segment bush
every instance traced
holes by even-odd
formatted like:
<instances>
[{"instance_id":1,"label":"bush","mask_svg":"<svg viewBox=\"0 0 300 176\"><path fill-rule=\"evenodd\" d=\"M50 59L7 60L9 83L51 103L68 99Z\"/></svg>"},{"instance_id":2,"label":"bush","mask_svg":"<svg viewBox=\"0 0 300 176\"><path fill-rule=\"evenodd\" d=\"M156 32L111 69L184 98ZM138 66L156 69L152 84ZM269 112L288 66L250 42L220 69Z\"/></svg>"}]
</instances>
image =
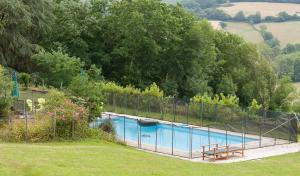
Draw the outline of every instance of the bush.
<instances>
[{"instance_id":1,"label":"bush","mask_svg":"<svg viewBox=\"0 0 300 176\"><path fill-rule=\"evenodd\" d=\"M105 99L103 90L102 85L101 83L96 83L88 79L87 75L82 75L80 76L74 77L71 83L68 88L70 94L77 97L72 97L72 98L77 104L82 105L88 109L89 109L89 121L91 121L96 117L100 116L101 113L103 108L103 103Z\"/></svg>"},{"instance_id":2,"label":"bush","mask_svg":"<svg viewBox=\"0 0 300 176\"><path fill-rule=\"evenodd\" d=\"M103 131L114 135L115 134L115 130L113 125L111 121L112 120L106 120L104 121L100 124L99 129L101 129Z\"/></svg>"},{"instance_id":3,"label":"bush","mask_svg":"<svg viewBox=\"0 0 300 176\"><path fill-rule=\"evenodd\" d=\"M56 133L57 137L65 139L73 138L76 137L81 138L86 136L85 132L88 127L88 112L85 107L75 104L62 93L58 91L54 90L50 90L48 96L48 101L46 102L44 111L42 112L44 116L51 118L56 120Z\"/></svg>"},{"instance_id":4,"label":"bush","mask_svg":"<svg viewBox=\"0 0 300 176\"><path fill-rule=\"evenodd\" d=\"M142 94L148 96L159 97L163 97L164 95L163 91L161 90L160 89L157 85L156 83L153 83L143 91Z\"/></svg>"},{"instance_id":5,"label":"bush","mask_svg":"<svg viewBox=\"0 0 300 176\"><path fill-rule=\"evenodd\" d=\"M234 120L237 120L241 118L242 117L239 117L237 112L235 111L237 110L229 106L218 106L216 114L218 121L225 122L225 123L229 123L229 122L233 123Z\"/></svg>"},{"instance_id":6,"label":"bush","mask_svg":"<svg viewBox=\"0 0 300 176\"><path fill-rule=\"evenodd\" d=\"M108 93L112 93L129 94L141 94L141 90L133 87L134 86L129 85L124 88L125 87L120 86L113 82L109 82L105 83L102 83L102 86L103 92Z\"/></svg>"},{"instance_id":7,"label":"bush","mask_svg":"<svg viewBox=\"0 0 300 176\"><path fill-rule=\"evenodd\" d=\"M25 87L25 89L28 89L31 78L31 75L26 73L20 73L19 77L20 81Z\"/></svg>"},{"instance_id":8,"label":"bush","mask_svg":"<svg viewBox=\"0 0 300 176\"><path fill-rule=\"evenodd\" d=\"M262 108L262 105L258 103L256 99L253 99L251 103L250 102L249 110L252 111L256 111Z\"/></svg>"},{"instance_id":9,"label":"bush","mask_svg":"<svg viewBox=\"0 0 300 176\"><path fill-rule=\"evenodd\" d=\"M81 69L82 69L83 65L79 58L74 57L70 57L69 55L64 53L60 51L56 52L54 51L50 53L48 52L41 52L33 56L32 59L37 66L37 75L38 75L49 85L59 88L63 86L67 86L71 82L72 78L79 74Z\"/></svg>"},{"instance_id":10,"label":"bush","mask_svg":"<svg viewBox=\"0 0 300 176\"><path fill-rule=\"evenodd\" d=\"M213 98L207 94L201 95L197 95L192 98L191 99L192 102L196 102L201 103L216 105L222 105L234 107L239 107L239 98L237 96L233 95L228 95L226 96L222 93L218 94L220 95L216 94Z\"/></svg>"},{"instance_id":11,"label":"bush","mask_svg":"<svg viewBox=\"0 0 300 176\"><path fill-rule=\"evenodd\" d=\"M41 119L35 119L34 122L29 120L28 124L27 133L26 132L25 120L17 120L13 122L10 124L5 125L1 130L0 135L0 139L4 141L11 142L21 142L26 140L26 133L27 135L27 141L30 142L44 142L49 141L53 139L52 126L51 121L52 120L43 118Z\"/></svg>"},{"instance_id":12,"label":"bush","mask_svg":"<svg viewBox=\"0 0 300 176\"><path fill-rule=\"evenodd\" d=\"M110 142L114 142L122 144L122 142L118 141L115 136L115 134L109 133L106 132L100 129L90 128L86 131L87 137L87 138L94 139L99 139L104 140Z\"/></svg>"},{"instance_id":13,"label":"bush","mask_svg":"<svg viewBox=\"0 0 300 176\"><path fill-rule=\"evenodd\" d=\"M12 84L12 83L9 77L5 75L5 69L0 64L0 119L4 117L7 117L8 112L13 100L11 96Z\"/></svg>"}]
</instances>

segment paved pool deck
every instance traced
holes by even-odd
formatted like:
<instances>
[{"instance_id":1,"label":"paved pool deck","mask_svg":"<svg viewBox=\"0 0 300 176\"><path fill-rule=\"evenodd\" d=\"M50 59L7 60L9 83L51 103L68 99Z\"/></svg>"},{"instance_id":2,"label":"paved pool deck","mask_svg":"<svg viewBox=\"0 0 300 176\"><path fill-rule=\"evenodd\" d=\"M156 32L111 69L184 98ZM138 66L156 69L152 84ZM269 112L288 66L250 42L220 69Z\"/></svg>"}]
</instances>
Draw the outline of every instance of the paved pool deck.
<instances>
[{"instance_id":1,"label":"paved pool deck","mask_svg":"<svg viewBox=\"0 0 300 176\"><path fill-rule=\"evenodd\" d=\"M140 146L137 141L133 141L127 140L126 143L127 145L132 146L140 150L156 154L180 159L187 160L194 162L213 163L217 164L239 162L253 160L257 160L268 157L282 155L292 153L300 152L300 143L289 143L289 141L280 139L276 139L267 137L262 137L260 146L265 146L259 148L259 142L251 142L245 143L245 147L247 148L244 153L244 157L232 157L227 160L212 160L208 159L202 160L201 149L192 151L192 154L184 151L176 150L171 151L169 148L160 147L156 148L152 145L144 144ZM142 117L123 114L119 114L110 112L105 112L102 114L104 117L113 116L120 116L133 119L146 119L148 118ZM203 127L187 125L196 129L207 130L207 127ZM242 134L240 133L227 131L227 133L231 135L242 136ZM160 123L180 125L180 123L175 123L159 120ZM224 133L226 132L223 130L211 128L210 131ZM255 135L247 134L246 138L247 137L259 139L259 136ZM237 147L241 147L238 144Z\"/></svg>"}]
</instances>

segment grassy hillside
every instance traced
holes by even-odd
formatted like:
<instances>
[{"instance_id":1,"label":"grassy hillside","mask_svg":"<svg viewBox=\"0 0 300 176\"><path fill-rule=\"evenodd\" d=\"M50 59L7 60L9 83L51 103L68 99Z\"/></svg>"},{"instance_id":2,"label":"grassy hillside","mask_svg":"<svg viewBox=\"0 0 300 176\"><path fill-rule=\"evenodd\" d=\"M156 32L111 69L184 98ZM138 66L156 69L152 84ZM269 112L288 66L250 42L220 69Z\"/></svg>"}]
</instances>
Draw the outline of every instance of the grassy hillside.
<instances>
[{"instance_id":1,"label":"grassy hillside","mask_svg":"<svg viewBox=\"0 0 300 176\"><path fill-rule=\"evenodd\" d=\"M291 22L275 23L263 23L252 26L252 25L247 23L233 22L226 22L227 26L225 30L233 33L238 35L242 37L246 40L250 42L256 43L260 43L264 41L261 35L257 30L259 30L260 26L264 25L267 27L267 31L271 32L274 36L275 37L280 41L281 47L285 47L287 43L300 43L300 21L289 21ZM220 29L219 25L220 21L210 21L212 25L215 29Z\"/></svg>"},{"instance_id":2,"label":"grassy hillside","mask_svg":"<svg viewBox=\"0 0 300 176\"><path fill-rule=\"evenodd\" d=\"M232 2L233 6L223 7L218 8L224 11L228 14L232 16L236 15L238 12L242 10L245 14L247 16L254 14L258 11L261 13L262 17L269 16L277 16L278 13L284 11L291 15L298 14L300 14L300 4L282 3L274 3L256 2L242 2L238 3L233 3Z\"/></svg>"},{"instance_id":3,"label":"grassy hillside","mask_svg":"<svg viewBox=\"0 0 300 176\"><path fill-rule=\"evenodd\" d=\"M170 4L176 4L178 1L180 4L181 1L185 1L183 0L161 0L164 2Z\"/></svg>"},{"instance_id":4,"label":"grassy hillside","mask_svg":"<svg viewBox=\"0 0 300 176\"><path fill-rule=\"evenodd\" d=\"M263 25L267 26L267 31L268 31L272 32L275 37L279 39L280 42L282 47L283 47L288 43L300 43L300 21L290 21L292 22L276 23L264 23L256 25L256 28L259 28L259 26ZM300 8L299 6L299 10L300 12Z\"/></svg>"},{"instance_id":5,"label":"grassy hillside","mask_svg":"<svg viewBox=\"0 0 300 176\"><path fill-rule=\"evenodd\" d=\"M256 43L260 43L263 42L263 39L259 32L254 29L253 26L247 23L230 22L226 22L227 26L225 29L225 30L238 35L242 37L246 40L250 42Z\"/></svg>"},{"instance_id":6,"label":"grassy hillside","mask_svg":"<svg viewBox=\"0 0 300 176\"><path fill-rule=\"evenodd\" d=\"M97 176L101 175L106 176L138 176L142 175L147 176L153 175L160 176L206 176L210 175L215 176L222 176L226 175L235 176L256 176L260 175L269 176L294 176L300 173L300 153L292 154L265 159L231 164L224 164L220 165L196 163L161 156L136 150L125 146L101 142L93 142L64 143L32 144L0 144L0 170L1 176L93 176Z\"/></svg>"},{"instance_id":7,"label":"grassy hillside","mask_svg":"<svg viewBox=\"0 0 300 176\"><path fill-rule=\"evenodd\" d=\"M221 29L220 22L222 21L213 20L211 20L209 21L211 25L212 25L214 29Z\"/></svg>"},{"instance_id":8,"label":"grassy hillside","mask_svg":"<svg viewBox=\"0 0 300 176\"><path fill-rule=\"evenodd\" d=\"M263 39L259 32L251 25L247 23L231 22L226 22L227 26L225 29L227 31L238 35L242 37L246 40L253 43L259 43L263 42ZM219 21L210 21L210 22L215 29L219 29L221 28L219 24L221 22Z\"/></svg>"},{"instance_id":9,"label":"grassy hillside","mask_svg":"<svg viewBox=\"0 0 300 176\"><path fill-rule=\"evenodd\" d=\"M300 92L300 82L294 82L293 84L297 91Z\"/></svg>"}]
</instances>

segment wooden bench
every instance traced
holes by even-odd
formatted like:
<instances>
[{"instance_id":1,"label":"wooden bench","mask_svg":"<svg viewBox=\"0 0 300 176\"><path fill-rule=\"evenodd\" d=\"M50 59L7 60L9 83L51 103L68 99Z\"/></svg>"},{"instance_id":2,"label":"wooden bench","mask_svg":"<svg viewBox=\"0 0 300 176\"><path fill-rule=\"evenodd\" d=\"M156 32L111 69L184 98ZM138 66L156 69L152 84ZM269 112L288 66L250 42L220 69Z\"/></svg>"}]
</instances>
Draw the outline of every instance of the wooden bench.
<instances>
[{"instance_id":1,"label":"wooden bench","mask_svg":"<svg viewBox=\"0 0 300 176\"><path fill-rule=\"evenodd\" d=\"M243 158L244 154L244 149L239 147L235 147L225 146L219 147L218 144L214 144L215 146L215 147L211 149L209 145L209 150L206 151L204 148L208 146L202 146L202 159L204 160L205 158L214 159L212 160L228 159L230 157L235 156L235 154L240 154Z\"/></svg>"}]
</instances>

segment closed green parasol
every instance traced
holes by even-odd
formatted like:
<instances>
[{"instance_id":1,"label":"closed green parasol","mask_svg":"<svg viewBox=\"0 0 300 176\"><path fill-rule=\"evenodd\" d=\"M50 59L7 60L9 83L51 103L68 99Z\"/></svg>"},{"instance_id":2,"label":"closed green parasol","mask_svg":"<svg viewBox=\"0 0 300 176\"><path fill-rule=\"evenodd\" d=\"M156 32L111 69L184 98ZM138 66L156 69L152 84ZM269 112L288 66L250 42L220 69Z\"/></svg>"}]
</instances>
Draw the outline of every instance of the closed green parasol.
<instances>
[{"instance_id":1,"label":"closed green parasol","mask_svg":"<svg viewBox=\"0 0 300 176\"><path fill-rule=\"evenodd\" d=\"M17 74L18 73L14 72L12 74L13 87L12 92L12 96L15 97L19 98L20 94L18 82L17 78Z\"/></svg>"}]
</instances>

